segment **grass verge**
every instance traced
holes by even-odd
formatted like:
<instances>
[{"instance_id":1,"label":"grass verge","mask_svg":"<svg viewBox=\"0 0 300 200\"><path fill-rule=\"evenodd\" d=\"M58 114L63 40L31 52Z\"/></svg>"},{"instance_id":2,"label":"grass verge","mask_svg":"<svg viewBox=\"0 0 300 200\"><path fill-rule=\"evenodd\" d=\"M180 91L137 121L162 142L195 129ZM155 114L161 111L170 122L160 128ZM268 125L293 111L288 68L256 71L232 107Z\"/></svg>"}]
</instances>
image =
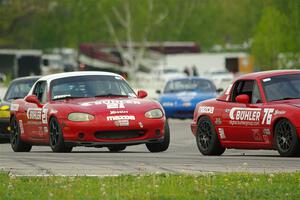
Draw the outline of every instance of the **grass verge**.
<instances>
[{"instance_id":1,"label":"grass verge","mask_svg":"<svg viewBox=\"0 0 300 200\"><path fill-rule=\"evenodd\" d=\"M247 199L263 200L272 199L299 199L300 195L300 173L261 174L239 173L213 174L197 175L198 176L188 175L171 175L167 174L134 176L126 175L115 177L57 177L53 176L47 177L20 177L10 176L4 173L0 173L0 199L82 199L86 200L93 199L116 199L156 200L169 200L179 199L177 200L192 199L198 200L205 199L240 199L238 200Z\"/></svg>"}]
</instances>

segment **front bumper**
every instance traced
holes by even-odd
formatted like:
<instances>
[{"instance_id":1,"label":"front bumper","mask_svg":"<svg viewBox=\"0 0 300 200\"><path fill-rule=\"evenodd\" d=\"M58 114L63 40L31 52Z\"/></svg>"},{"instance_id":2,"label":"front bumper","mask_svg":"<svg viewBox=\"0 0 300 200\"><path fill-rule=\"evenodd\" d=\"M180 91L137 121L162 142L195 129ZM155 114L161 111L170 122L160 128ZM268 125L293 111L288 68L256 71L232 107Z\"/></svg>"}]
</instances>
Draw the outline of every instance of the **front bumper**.
<instances>
[{"instance_id":1,"label":"front bumper","mask_svg":"<svg viewBox=\"0 0 300 200\"><path fill-rule=\"evenodd\" d=\"M191 130L194 136L196 136L197 130L197 123L193 122L192 122L191 126Z\"/></svg>"},{"instance_id":2,"label":"front bumper","mask_svg":"<svg viewBox=\"0 0 300 200\"><path fill-rule=\"evenodd\" d=\"M61 125L65 142L70 143L74 145L89 146L97 146L101 147L116 144L132 145L137 144L153 142L157 142L161 141L164 137L164 128L165 118L159 119L149 119L141 121L137 120L130 121L128 126L117 126L115 121L109 121L101 122L96 120L89 122L73 122L65 119L61 121Z\"/></svg>"},{"instance_id":3,"label":"front bumper","mask_svg":"<svg viewBox=\"0 0 300 200\"><path fill-rule=\"evenodd\" d=\"M116 141L112 143L113 142L92 142L74 141L64 141L68 144L73 146L77 146L94 147L100 147L98 148L105 147L115 145L124 145L128 146L142 144L149 143L153 143L162 142L163 140L163 138L160 138L158 139L139 140L132 141L120 142L116 142Z\"/></svg>"}]
</instances>

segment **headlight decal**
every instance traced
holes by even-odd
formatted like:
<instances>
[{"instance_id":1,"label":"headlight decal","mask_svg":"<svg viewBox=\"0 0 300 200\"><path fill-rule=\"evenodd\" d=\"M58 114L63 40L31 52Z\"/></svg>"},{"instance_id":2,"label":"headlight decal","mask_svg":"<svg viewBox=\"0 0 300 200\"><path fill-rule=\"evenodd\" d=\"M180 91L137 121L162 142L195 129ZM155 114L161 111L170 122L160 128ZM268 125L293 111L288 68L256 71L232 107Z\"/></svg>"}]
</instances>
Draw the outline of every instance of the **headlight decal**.
<instances>
[{"instance_id":1,"label":"headlight decal","mask_svg":"<svg viewBox=\"0 0 300 200\"><path fill-rule=\"evenodd\" d=\"M161 109L154 109L149 111L148 110L145 114L146 119L147 118L154 119L162 118L163 116L163 111L162 113Z\"/></svg>"},{"instance_id":2,"label":"headlight decal","mask_svg":"<svg viewBox=\"0 0 300 200\"><path fill-rule=\"evenodd\" d=\"M68 120L78 122L85 122L93 120L95 117L92 115L87 113L73 112L75 113L70 113L68 116Z\"/></svg>"}]
</instances>

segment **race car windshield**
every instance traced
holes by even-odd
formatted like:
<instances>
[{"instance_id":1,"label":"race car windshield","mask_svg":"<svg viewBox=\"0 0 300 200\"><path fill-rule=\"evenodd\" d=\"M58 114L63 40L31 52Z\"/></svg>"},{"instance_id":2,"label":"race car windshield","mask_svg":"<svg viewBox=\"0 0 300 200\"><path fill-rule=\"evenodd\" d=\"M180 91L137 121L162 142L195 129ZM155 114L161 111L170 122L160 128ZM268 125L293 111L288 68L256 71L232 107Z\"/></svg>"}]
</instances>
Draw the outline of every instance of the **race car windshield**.
<instances>
[{"instance_id":1,"label":"race car windshield","mask_svg":"<svg viewBox=\"0 0 300 200\"><path fill-rule=\"evenodd\" d=\"M263 88L268 102L273 101L285 100L292 99L300 99L300 87L299 89L300 81L300 74L293 74L289 75L281 75L263 79L262 82Z\"/></svg>"},{"instance_id":2,"label":"race car windshield","mask_svg":"<svg viewBox=\"0 0 300 200\"><path fill-rule=\"evenodd\" d=\"M215 92L216 90L215 86L209 81L208 80L194 79L183 79L181 80L177 80L169 81L166 86L164 90L165 93L170 93L186 91L197 91L207 93L211 92Z\"/></svg>"},{"instance_id":3,"label":"race car windshield","mask_svg":"<svg viewBox=\"0 0 300 200\"><path fill-rule=\"evenodd\" d=\"M32 86L35 82L37 80L26 80L22 81L18 81L13 83L8 89L5 98L4 96L4 100L9 101L16 99L23 98L27 95Z\"/></svg>"},{"instance_id":4,"label":"race car windshield","mask_svg":"<svg viewBox=\"0 0 300 200\"><path fill-rule=\"evenodd\" d=\"M135 93L125 81L121 78L117 76L93 75L87 76L80 76L63 78L57 79L51 82L51 99L54 100L70 99L75 98L81 98L102 97L125 97L129 96L132 97L136 97Z\"/></svg>"}]
</instances>

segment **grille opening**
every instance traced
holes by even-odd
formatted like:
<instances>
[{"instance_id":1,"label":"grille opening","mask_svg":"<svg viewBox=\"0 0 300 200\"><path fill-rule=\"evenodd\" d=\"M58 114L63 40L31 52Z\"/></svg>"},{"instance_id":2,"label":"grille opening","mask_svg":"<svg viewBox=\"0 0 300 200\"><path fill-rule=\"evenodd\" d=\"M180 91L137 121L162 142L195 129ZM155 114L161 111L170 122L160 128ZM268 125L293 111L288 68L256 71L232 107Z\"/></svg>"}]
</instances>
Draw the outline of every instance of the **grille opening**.
<instances>
[{"instance_id":1,"label":"grille opening","mask_svg":"<svg viewBox=\"0 0 300 200\"><path fill-rule=\"evenodd\" d=\"M125 139L141 137L141 136L145 135L146 131L144 130L126 130L124 131L98 131L95 133L95 137L99 139Z\"/></svg>"}]
</instances>

